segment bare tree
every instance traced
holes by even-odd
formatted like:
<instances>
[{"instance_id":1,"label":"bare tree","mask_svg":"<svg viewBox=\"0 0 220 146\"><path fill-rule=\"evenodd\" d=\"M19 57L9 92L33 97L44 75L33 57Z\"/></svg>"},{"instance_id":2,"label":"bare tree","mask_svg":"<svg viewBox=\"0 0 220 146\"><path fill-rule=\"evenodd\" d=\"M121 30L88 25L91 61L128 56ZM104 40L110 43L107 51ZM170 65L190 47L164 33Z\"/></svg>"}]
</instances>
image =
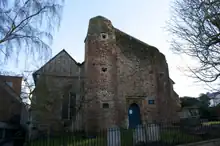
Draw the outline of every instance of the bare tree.
<instances>
[{"instance_id":1,"label":"bare tree","mask_svg":"<svg viewBox=\"0 0 220 146\"><path fill-rule=\"evenodd\" d=\"M26 71L22 73L23 80L22 81L22 86L21 91L22 89L21 94L21 98L23 102L28 104L30 105L32 101L33 94L35 87L34 80L33 82L32 76L32 72L28 71Z\"/></svg>"},{"instance_id":2,"label":"bare tree","mask_svg":"<svg viewBox=\"0 0 220 146\"><path fill-rule=\"evenodd\" d=\"M54 28L59 27L61 16L62 8L64 0L5 0L0 0L0 57L0 61L10 58L15 52L17 58L20 52L24 52L30 55L42 58L43 57L47 57L50 52L50 44L53 39L52 35Z\"/></svg>"},{"instance_id":3,"label":"bare tree","mask_svg":"<svg viewBox=\"0 0 220 146\"><path fill-rule=\"evenodd\" d=\"M25 103L26 104L30 105L32 98L33 93L35 86L35 85L32 78L32 71L22 71L21 73L17 73L10 71L1 71L0 69L0 75L7 76L17 76L22 77L21 89L21 93L20 97L21 101Z\"/></svg>"},{"instance_id":4,"label":"bare tree","mask_svg":"<svg viewBox=\"0 0 220 146\"><path fill-rule=\"evenodd\" d=\"M218 82L220 78L220 0L175 0L172 6L172 15L171 19L168 24L169 31L173 37L172 43L172 50L176 53L183 54L191 57L199 62L195 67L189 67L191 73L191 77L198 79L206 83L211 83Z\"/></svg>"}]
</instances>

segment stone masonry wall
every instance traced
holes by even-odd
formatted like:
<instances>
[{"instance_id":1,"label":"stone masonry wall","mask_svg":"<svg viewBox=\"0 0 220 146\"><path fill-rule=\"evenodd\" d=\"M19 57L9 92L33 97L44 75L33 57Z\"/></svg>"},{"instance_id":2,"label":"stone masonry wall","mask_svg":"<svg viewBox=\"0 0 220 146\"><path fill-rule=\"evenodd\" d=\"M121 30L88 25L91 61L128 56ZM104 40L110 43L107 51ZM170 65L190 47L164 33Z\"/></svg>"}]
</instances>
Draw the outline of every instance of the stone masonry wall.
<instances>
[{"instance_id":1,"label":"stone masonry wall","mask_svg":"<svg viewBox=\"0 0 220 146\"><path fill-rule=\"evenodd\" d=\"M170 86L170 82L168 66L164 55L159 52L157 48L148 45L128 35L113 27L110 21L103 17L99 16L91 19L89 25L88 32L85 43L85 97L93 100L86 107L85 119L88 121L86 125L88 129L108 128L114 125L123 126L128 117L128 107L134 102L138 104L140 108L142 123L158 121L167 121L173 118L177 118L176 111L176 104L174 100L172 100L172 92L173 90ZM107 109L102 107L103 103L107 103L110 105ZM148 100L153 100L155 100L155 104L148 104Z\"/></svg>"},{"instance_id":2,"label":"stone masonry wall","mask_svg":"<svg viewBox=\"0 0 220 146\"><path fill-rule=\"evenodd\" d=\"M158 86L157 91L158 112L158 121L163 122L174 122L174 120L177 120L178 114L177 116L176 103L177 102L172 99L172 94L171 85L170 87L171 81L169 75L168 65L166 61L165 57L161 52L157 57L156 55L155 61L157 62L157 66L156 68L157 72L156 77L157 75L157 82Z\"/></svg>"},{"instance_id":3,"label":"stone masonry wall","mask_svg":"<svg viewBox=\"0 0 220 146\"><path fill-rule=\"evenodd\" d=\"M63 98L68 98L68 93L71 92L78 94L80 94L78 90L77 89L78 80L73 78L50 76L46 76L46 82L47 86L43 90L42 87L37 86L36 89L36 94L37 98L36 100L36 104L32 104L33 111L32 112L35 120L33 121L38 125L38 129L41 130L41 127L46 128L45 124L46 125L51 128L52 131L60 131L64 130L64 127L62 118L62 102ZM39 80L39 85L44 87L43 83Z\"/></svg>"},{"instance_id":4,"label":"stone masonry wall","mask_svg":"<svg viewBox=\"0 0 220 146\"><path fill-rule=\"evenodd\" d=\"M76 64L76 63L65 51L61 51L56 57L47 63L42 68L35 72L35 74L37 77L37 82L35 92L36 101L32 103L32 111L33 123L39 131L44 131L50 128L50 130L55 132L64 131L66 127L64 123L67 123L67 126L71 127L72 121L64 121L61 116L62 114L62 101L67 99L63 99L68 97L69 92L76 94L78 100L82 96L81 91L81 85L83 81L83 76L80 72L81 65ZM82 115L77 115L76 124L78 129L83 129ZM41 85L46 84L47 85Z\"/></svg>"},{"instance_id":5,"label":"stone masonry wall","mask_svg":"<svg viewBox=\"0 0 220 146\"><path fill-rule=\"evenodd\" d=\"M90 20L88 31L88 34L86 40L86 53L87 53L85 58L86 62L86 70L85 74L86 78L85 83L85 97L92 100L86 107L87 114L86 115L87 126L88 130L92 130L99 129L108 128L108 127L117 123L117 115L116 111L117 107L116 108L117 101L116 96L117 98L117 90L116 59L116 55L114 52L116 48L116 44L114 30L112 26L110 21L105 19L99 18L95 18Z\"/></svg>"},{"instance_id":6,"label":"stone masonry wall","mask_svg":"<svg viewBox=\"0 0 220 146\"><path fill-rule=\"evenodd\" d=\"M126 119L128 114L128 107L133 103L128 101L131 100L141 103L139 105L141 112L142 123L151 122L156 119L157 111L157 102L153 105L149 105L148 102L149 98L151 100L157 98L157 85L155 73L155 66L156 66L152 60L154 55L159 51L155 48L151 48L151 47L141 43L136 40L132 39L122 32L117 32L117 45L119 46L118 67L118 95L122 102L127 103L124 107L124 114L123 118Z\"/></svg>"}]
</instances>

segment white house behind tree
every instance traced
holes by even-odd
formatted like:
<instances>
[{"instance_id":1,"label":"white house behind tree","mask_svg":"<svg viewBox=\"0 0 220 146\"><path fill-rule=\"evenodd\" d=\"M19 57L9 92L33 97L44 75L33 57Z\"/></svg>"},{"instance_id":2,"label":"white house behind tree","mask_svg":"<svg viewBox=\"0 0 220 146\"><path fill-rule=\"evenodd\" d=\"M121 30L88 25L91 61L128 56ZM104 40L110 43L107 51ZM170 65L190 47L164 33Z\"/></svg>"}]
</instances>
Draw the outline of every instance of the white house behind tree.
<instances>
[{"instance_id":1,"label":"white house behind tree","mask_svg":"<svg viewBox=\"0 0 220 146\"><path fill-rule=\"evenodd\" d=\"M208 95L211 99L211 106L215 106L219 104L220 104L220 92L215 92L211 93L207 93L207 97Z\"/></svg>"}]
</instances>

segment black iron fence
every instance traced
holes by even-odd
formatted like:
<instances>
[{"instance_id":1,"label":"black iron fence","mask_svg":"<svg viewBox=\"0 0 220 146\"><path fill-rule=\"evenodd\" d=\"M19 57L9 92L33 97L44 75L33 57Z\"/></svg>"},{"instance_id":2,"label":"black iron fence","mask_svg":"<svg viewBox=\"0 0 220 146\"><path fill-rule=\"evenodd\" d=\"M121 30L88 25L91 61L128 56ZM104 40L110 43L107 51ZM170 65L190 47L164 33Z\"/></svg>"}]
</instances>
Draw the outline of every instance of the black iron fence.
<instances>
[{"instance_id":1,"label":"black iron fence","mask_svg":"<svg viewBox=\"0 0 220 146\"><path fill-rule=\"evenodd\" d=\"M34 140L31 140L26 143L29 146L146 146L172 146L180 144L184 144L202 141L211 139L220 138L220 124L210 124L200 124L196 126L190 126L184 125L186 126L175 124L149 124L138 126L134 129L126 129L117 127L104 130L94 133L96 134L90 135L85 132L70 132L64 133L59 136L53 136L49 135L43 138L39 138Z\"/></svg>"}]
</instances>

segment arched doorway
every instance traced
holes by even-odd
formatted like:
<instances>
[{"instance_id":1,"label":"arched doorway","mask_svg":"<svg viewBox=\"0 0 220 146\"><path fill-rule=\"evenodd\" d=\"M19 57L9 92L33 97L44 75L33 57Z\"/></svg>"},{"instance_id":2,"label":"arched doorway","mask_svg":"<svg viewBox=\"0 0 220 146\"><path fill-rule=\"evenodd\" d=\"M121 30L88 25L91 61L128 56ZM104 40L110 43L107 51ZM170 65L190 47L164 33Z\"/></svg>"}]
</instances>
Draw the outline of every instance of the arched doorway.
<instances>
[{"instance_id":1,"label":"arched doorway","mask_svg":"<svg viewBox=\"0 0 220 146\"><path fill-rule=\"evenodd\" d=\"M139 107L136 103L132 103L134 104L131 104L128 110L128 114L129 124L129 128L134 128L138 125L141 124L140 107L139 109Z\"/></svg>"}]
</instances>

